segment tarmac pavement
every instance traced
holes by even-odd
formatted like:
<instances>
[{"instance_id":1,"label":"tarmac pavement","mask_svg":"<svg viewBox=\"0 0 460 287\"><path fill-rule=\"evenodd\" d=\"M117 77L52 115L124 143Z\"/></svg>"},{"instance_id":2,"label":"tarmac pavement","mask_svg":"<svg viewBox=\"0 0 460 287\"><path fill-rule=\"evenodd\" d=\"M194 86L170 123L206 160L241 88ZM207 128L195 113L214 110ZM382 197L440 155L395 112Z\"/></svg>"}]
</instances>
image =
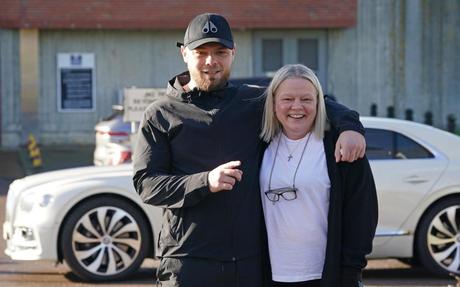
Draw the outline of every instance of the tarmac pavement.
<instances>
[{"instance_id":1,"label":"tarmac pavement","mask_svg":"<svg viewBox=\"0 0 460 287\"><path fill-rule=\"evenodd\" d=\"M0 149L0 192L5 193L8 189L9 184L15 179L19 178L24 176L24 170L21 165L18 152L9 150L5 151Z\"/></svg>"}]
</instances>

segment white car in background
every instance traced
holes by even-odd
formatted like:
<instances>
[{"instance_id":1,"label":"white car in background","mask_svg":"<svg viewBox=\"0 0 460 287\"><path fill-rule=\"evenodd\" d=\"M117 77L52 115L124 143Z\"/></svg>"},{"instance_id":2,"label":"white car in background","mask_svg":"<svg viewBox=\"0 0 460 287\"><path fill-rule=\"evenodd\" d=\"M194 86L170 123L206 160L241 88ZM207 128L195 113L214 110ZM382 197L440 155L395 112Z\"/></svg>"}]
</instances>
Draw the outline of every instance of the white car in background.
<instances>
[{"instance_id":1,"label":"white car in background","mask_svg":"<svg viewBox=\"0 0 460 287\"><path fill-rule=\"evenodd\" d=\"M7 246L5 253L13 259L22 260L50 260L60 262L65 260L76 275L88 281L115 280L133 273L146 257L153 257L155 244L160 227L162 213L160 209L143 204L133 188L131 166L126 164L113 167L93 167L69 169L30 176L14 181L11 185L7 197L6 214L3 231ZM370 160L377 187L379 202L379 222L371 258L395 258L419 262L429 270L441 274L454 273L460 275L460 137L429 126L401 120L377 118L361 118L366 128L367 155Z\"/></svg>"},{"instance_id":2,"label":"white car in background","mask_svg":"<svg viewBox=\"0 0 460 287\"><path fill-rule=\"evenodd\" d=\"M113 112L110 116L97 123L94 128L95 132L95 148L93 158L94 165L101 166L109 166L122 164L131 162L132 151L130 138L132 134L131 122L123 122L123 106L119 105L112 106Z\"/></svg>"},{"instance_id":3,"label":"white car in background","mask_svg":"<svg viewBox=\"0 0 460 287\"><path fill-rule=\"evenodd\" d=\"M93 155L93 163L97 166L109 166L122 164L131 162L132 151L131 138L135 135L131 132L138 129L139 122L136 122L133 127L131 122L127 122L123 121L124 105L112 105L112 114L100 121L95 126L95 149ZM231 84L237 86L245 84L268 86L272 78L266 77L250 77L248 78L234 78L230 80Z\"/></svg>"}]
</instances>

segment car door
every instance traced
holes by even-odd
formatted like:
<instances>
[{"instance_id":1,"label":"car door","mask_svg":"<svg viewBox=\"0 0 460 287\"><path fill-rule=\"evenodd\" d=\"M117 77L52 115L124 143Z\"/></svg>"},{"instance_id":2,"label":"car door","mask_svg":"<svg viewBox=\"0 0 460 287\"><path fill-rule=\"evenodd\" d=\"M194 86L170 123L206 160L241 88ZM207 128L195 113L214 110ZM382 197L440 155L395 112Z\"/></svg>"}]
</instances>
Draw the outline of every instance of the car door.
<instances>
[{"instance_id":1,"label":"car door","mask_svg":"<svg viewBox=\"0 0 460 287\"><path fill-rule=\"evenodd\" d=\"M444 170L447 166L447 161L443 156L434 154L421 144L413 139L395 131L383 129L370 128L366 130L367 151L366 151L373 173L377 189L379 204L379 222L376 233L374 245L378 245L383 244L386 240L392 236L407 234L408 230L401 230L402 225L422 199L431 189L439 178Z\"/></svg>"}]
</instances>

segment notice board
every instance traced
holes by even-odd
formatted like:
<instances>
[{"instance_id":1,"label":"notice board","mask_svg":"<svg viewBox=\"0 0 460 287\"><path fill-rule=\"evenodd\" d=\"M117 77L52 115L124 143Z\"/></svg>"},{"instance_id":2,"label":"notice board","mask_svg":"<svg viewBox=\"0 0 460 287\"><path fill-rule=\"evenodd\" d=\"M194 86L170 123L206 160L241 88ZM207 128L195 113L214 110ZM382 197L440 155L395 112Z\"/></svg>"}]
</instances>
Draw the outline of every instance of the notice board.
<instances>
[{"instance_id":1,"label":"notice board","mask_svg":"<svg viewBox=\"0 0 460 287\"><path fill-rule=\"evenodd\" d=\"M96 88L95 83L95 67L94 54L88 53L59 53L57 59L58 66L57 69L57 96L58 112L70 112L93 111L95 110L95 92Z\"/></svg>"}]
</instances>

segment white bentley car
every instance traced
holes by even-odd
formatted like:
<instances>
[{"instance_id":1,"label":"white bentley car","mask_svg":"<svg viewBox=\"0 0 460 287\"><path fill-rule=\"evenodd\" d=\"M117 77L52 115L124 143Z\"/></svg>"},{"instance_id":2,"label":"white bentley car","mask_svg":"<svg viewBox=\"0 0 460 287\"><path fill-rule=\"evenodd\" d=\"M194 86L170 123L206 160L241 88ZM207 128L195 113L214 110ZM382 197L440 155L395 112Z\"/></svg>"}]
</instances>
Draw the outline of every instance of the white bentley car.
<instances>
[{"instance_id":1,"label":"white bentley car","mask_svg":"<svg viewBox=\"0 0 460 287\"><path fill-rule=\"evenodd\" d=\"M112 280L127 276L135 271L146 257L153 257L157 234L160 228L162 213L160 209L143 204L133 188L131 164L112 167L91 167L70 169L33 175L14 181L11 185L7 196L6 217L3 227L3 236L7 243L6 254L17 260L48 260L60 262L65 260L75 274L84 279L91 281ZM379 202L379 222L371 258L396 258L413 263L420 263L434 273L460 273L460 137L429 126L407 121L378 118L361 118L366 128L367 151L377 186Z\"/></svg>"}]
</instances>

